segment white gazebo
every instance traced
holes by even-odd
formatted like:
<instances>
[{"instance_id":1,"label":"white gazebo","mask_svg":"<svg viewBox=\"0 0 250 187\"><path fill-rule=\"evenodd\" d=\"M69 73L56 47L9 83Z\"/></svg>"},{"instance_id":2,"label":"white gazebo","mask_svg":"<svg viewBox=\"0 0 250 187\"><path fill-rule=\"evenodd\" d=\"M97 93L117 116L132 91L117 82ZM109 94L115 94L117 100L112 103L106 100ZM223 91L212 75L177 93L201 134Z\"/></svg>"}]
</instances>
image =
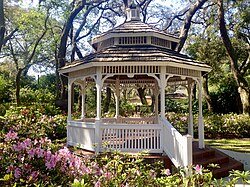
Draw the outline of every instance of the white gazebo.
<instances>
[{"instance_id":1,"label":"white gazebo","mask_svg":"<svg viewBox=\"0 0 250 187\"><path fill-rule=\"evenodd\" d=\"M203 63L196 61L189 57L179 53L175 50L179 42L179 38L154 28L140 21L140 8L132 4L127 11L127 20L119 26L94 38L91 42L91 46L96 50L91 54L60 69L60 73L68 77L68 110L67 133L67 144L98 152L104 151L103 144L112 150L119 150L125 152L139 152L146 150L152 153L165 153L176 166L186 166L192 164L193 115L192 114L192 86L196 83L199 90L198 94L199 106L198 124L199 148L204 149L204 130L202 110L202 75L210 71L211 67ZM120 91L125 87L146 87L153 88L156 100L155 115L150 117L119 117L119 107ZM181 135L171 124L165 117L165 94L166 86L175 84L184 85L188 88L189 111L188 122L188 135ZM113 90L116 100L116 113L114 118L102 118L101 103L101 93L104 87L109 87ZM96 87L96 118L90 119L85 117L85 93L86 87L91 85ZM74 84L80 85L82 98L81 119L76 120L72 120L72 97ZM158 95L160 95L160 113L158 110Z\"/></svg>"}]
</instances>

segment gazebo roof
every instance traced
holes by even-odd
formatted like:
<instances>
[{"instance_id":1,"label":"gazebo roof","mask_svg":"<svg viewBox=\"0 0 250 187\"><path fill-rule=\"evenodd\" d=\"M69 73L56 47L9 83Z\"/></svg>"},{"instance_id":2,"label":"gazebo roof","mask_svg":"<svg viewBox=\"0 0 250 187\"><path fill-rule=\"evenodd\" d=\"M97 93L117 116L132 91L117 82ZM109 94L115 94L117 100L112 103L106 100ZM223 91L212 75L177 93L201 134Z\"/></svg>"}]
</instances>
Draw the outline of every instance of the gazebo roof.
<instances>
[{"instance_id":1,"label":"gazebo roof","mask_svg":"<svg viewBox=\"0 0 250 187\"><path fill-rule=\"evenodd\" d=\"M175 51L179 41L179 37L169 34L140 21L139 8L135 7L127 10L127 15L130 19L122 24L92 39L91 44L96 51L75 62L68 64L60 69L60 73L68 73L92 67L115 66L164 66L172 68L176 68L190 70L195 70L201 72L210 72L211 67L201 62L195 60L183 54L181 54Z\"/></svg>"},{"instance_id":2,"label":"gazebo roof","mask_svg":"<svg viewBox=\"0 0 250 187\"><path fill-rule=\"evenodd\" d=\"M119 65L125 64L128 65L160 65L158 66L164 65L168 66L179 67L198 70L207 72L211 70L211 67L201 62L195 60L191 58L186 55L184 55L172 50L148 45L143 45L139 46L113 46L94 53L90 54L86 56L82 59L69 64L61 69L61 73L65 73L81 69L85 67L89 67L89 65L94 66Z\"/></svg>"},{"instance_id":3,"label":"gazebo roof","mask_svg":"<svg viewBox=\"0 0 250 187\"><path fill-rule=\"evenodd\" d=\"M179 37L175 36L176 35L169 34L147 24L137 20L130 20L132 21L127 21L120 25L108 31L103 33L92 39L91 43L93 44L98 42L101 40L107 39L113 37L120 36L124 34L127 35L138 36L150 34L151 35L156 35L160 37L161 38L167 38L170 40L177 42L179 42Z\"/></svg>"}]
</instances>

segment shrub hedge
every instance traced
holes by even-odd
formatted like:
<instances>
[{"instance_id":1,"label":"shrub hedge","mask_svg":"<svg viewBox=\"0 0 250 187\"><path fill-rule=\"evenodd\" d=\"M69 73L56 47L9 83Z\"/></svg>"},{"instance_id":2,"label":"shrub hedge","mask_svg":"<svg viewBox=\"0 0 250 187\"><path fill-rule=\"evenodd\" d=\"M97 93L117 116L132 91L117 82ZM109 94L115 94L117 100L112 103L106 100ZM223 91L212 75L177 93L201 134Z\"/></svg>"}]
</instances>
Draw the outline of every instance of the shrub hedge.
<instances>
[{"instance_id":1,"label":"shrub hedge","mask_svg":"<svg viewBox=\"0 0 250 187\"><path fill-rule=\"evenodd\" d=\"M248 115L242 114L235 114L232 113L228 114L213 114L205 115L204 118L204 125L205 137L208 138L250 138L250 118ZM187 134L188 120L188 114L172 113L166 113L166 117L175 128L179 130L182 134ZM195 138L197 138L198 132L198 117L196 113L194 116L194 134Z\"/></svg>"}]
</instances>

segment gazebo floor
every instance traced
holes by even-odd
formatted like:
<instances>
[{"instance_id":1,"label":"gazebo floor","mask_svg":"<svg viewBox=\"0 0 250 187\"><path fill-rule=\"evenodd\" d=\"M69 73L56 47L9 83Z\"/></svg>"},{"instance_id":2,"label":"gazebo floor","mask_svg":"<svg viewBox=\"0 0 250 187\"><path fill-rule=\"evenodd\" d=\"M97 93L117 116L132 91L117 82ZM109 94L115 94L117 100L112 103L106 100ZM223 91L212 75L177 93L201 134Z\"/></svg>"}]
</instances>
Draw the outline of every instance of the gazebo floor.
<instances>
[{"instance_id":1,"label":"gazebo floor","mask_svg":"<svg viewBox=\"0 0 250 187\"><path fill-rule=\"evenodd\" d=\"M194 141L193 144L193 164L196 165L201 165L205 168L211 169L213 173L213 177L218 179L221 178L225 177L229 175L229 171L235 170L239 170L243 171L244 169L244 165L240 162L232 158L218 150L207 146L206 145L204 149L199 149L198 146L198 142ZM170 170L173 166L170 159L165 155L154 153L156 154L149 154L142 157L149 162L153 162L156 160L163 160L165 169L166 168L170 168ZM93 152L81 149L81 150L74 151L77 155L85 157L91 157L95 155L95 153ZM217 164L221 167L220 168L216 168L212 170L212 168L206 166L213 163L213 164ZM136 153L132 153L130 154L134 154Z\"/></svg>"}]
</instances>

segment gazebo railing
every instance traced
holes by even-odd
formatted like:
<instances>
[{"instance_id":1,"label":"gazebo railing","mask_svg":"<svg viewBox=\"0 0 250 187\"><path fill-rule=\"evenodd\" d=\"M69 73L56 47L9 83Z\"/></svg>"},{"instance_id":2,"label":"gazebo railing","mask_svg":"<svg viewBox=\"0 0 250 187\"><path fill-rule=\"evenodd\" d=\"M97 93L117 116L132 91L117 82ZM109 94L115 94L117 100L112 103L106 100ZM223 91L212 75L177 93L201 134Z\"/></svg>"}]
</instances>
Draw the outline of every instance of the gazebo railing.
<instances>
[{"instance_id":1,"label":"gazebo railing","mask_svg":"<svg viewBox=\"0 0 250 187\"><path fill-rule=\"evenodd\" d=\"M102 123L113 124L121 123L122 124L153 124L157 122L158 122L158 116L154 116L150 117L127 117L111 118L102 118ZM85 122L90 122L94 123L95 121L95 119L93 118L85 118L83 119L76 120L74 121Z\"/></svg>"},{"instance_id":2,"label":"gazebo railing","mask_svg":"<svg viewBox=\"0 0 250 187\"><path fill-rule=\"evenodd\" d=\"M68 121L67 130L67 141L68 145L77 146L85 149L99 152L100 151L102 152L106 150L119 150L123 152L136 152L147 151L150 153L161 153L165 152L171 160L176 167L181 166L188 166L192 164L192 136L189 135L183 136L165 119L167 118L161 118L159 124L145 124L141 125L137 124L126 124L120 123L116 124L110 123L104 123L101 121L92 122L72 121Z\"/></svg>"},{"instance_id":3,"label":"gazebo railing","mask_svg":"<svg viewBox=\"0 0 250 187\"><path fill-rule=\"evenodd\" d=\"M162 142L162 146L163 150L168 156L176 167L183 166L190 166L192 163L192 136L188 135L184 136L179 133L166 119L165 116L163 119L161 116L160 123L161 125L162 123L162 135L163 133Z\"/></svg>"},{"instance_id":4,"label":"gazebo railing","mask_svg":"<svg viewBox=\"0 0 250 187\"><path fill-rule=\"evenodd\" d=\"M146 151L156 153L160 153L162 152L161 145L161 129L162 131L161 125L157 124L143 125L144 126L133 124L114 124L116 125L110 124L105 124L101 125L101 138L100 143L105 146L101 148L101 152L107 149L115 150L119 150L123 152L137 152Z\"/></svg>"},{"instance_id":5,"label":"gazebo railing","mask_svg":"<svg viewBox=\"0 0 250 187\"><path fill-rule=\"evenodd\" d=\"M157 120L155 116L151 117L120 117L116 119L117 118L103 118L102 121L104 123L110 124L114 123L118 124L116 123L127 124L154 124L156 121Z\"/></svg>"}]
</instances>

